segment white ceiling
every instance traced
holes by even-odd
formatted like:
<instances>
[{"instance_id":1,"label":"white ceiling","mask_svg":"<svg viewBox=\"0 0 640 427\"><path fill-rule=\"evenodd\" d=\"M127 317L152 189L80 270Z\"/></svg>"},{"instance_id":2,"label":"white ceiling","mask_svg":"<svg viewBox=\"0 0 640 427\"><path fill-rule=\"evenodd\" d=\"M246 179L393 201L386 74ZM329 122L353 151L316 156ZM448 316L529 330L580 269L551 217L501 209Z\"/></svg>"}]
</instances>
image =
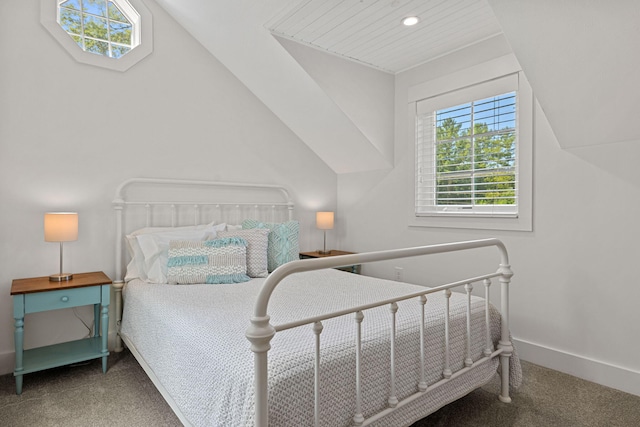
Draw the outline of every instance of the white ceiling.
<instances>
[{"instance_id":1,"label":"white ceiling","mask_svg":"<svg viewBox=\"0 0 640 427\"><path fill-rule=\"evenodd\" d=\"M501 28L492 10L485 0L295 0L264 24L273 34L371 66L390 73L397 73L502 33ZM420 17L420 22L412 27L403 26L401 20L408 16Z\"/></svg>"},{"instance_id":2,"label":"white ceiling","mask_svg":"<svg viewBox=\"0 0 640 427\"><path fill-rule=\"evenodd\" d=\"M598 0L246 0L221 1L201 0L155 0L221 62L307 145L337 173L348 173L389 168L393 163L393 151L381 149L356 115L347 114L332 95L323 88L279 42L284 38L370 66L369 70L392 79L383 85L393 89L394 74L497 36L507 41L526 75L561 147L571 148L626 141L640 141L640 127L634 126L640 90L636 75L640 65L638 50L640 35L640 0L617 0L613 2ZM418 15L422 21L417 27L403 28L399 21L409 15ZM400 142L384 137L391 146ZM323 71L328 74L337 74L336 69Z\"/></svg>"}]
</instances>

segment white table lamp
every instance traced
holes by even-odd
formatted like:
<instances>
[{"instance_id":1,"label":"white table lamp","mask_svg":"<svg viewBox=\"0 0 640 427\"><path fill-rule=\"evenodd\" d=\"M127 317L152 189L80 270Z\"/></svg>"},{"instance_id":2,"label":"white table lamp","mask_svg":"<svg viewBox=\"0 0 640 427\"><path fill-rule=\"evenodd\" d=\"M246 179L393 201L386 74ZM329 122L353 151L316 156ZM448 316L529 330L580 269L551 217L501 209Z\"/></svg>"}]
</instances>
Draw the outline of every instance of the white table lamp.
<instances>
[{"instance_id":1,"label":"white table lamp","mask_svg":"<svg viewBox=\"0 0 640 427\"><path fill-rule=\"evenodd\" d=\"M73 275L69 273L63 273L63 242L76 241L78 237L78 214L74 212L54 212L50 213L45 213L44 220L44 237L46 242L60 242L60 273L49 276L49 280L57 282L71 280Z\"/></svg>"},{"instance_id":2,"label":"white table lamp","mask_svg":"<svg viewBox=\"0 0 640 427\"><path fill-rule=\"evenodd\" d=\"M317 228L324 231L324 238L323 251L317 251L321 254L328 254L332 251L326 251L326 230L334 229L334 212L316 212L316 222Z\"/></svg>"}]
</instances>

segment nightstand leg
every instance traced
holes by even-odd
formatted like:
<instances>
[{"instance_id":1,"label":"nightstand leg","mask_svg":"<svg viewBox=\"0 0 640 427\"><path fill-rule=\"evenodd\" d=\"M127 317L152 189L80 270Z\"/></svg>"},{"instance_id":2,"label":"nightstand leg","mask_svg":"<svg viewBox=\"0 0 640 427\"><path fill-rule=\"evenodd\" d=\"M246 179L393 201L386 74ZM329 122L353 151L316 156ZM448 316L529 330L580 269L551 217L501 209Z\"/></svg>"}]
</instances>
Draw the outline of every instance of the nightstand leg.
<instances>
[{"instance_id":1,"label":"nightstand leg","mask_svg":"<svg viewBox=\"0 0 640 427\"><path fill-rule=\"evenodd\" d=\"M15 374L16 389L16 393L17 395L21 395L22 391L23 381L23 375L21 374Z\"/></svg>"},{"instance_id":2,"label":"nightstand leg","mask_svg":"<svg viewBox=\"0 0 640 427\"><path fill-rule=\"evenodd\" d=\"M99 329L100 321L100 304L94 304L94 337L95 337L99 336L100 328Z\"/></svg>"},{"instance_id":3,"label":"nightstand leg","mask_svg":"<svg viewBox=\"0 0 640 427\"><path fill-rule=\"evenodd\" d=\"M16 383L16 392L19 396L22 392L23 376L22 372L23 370L23 347L24 325L24 317L20 318L15 318L15 330L14 334L15 346L15 357L16 361L14 374Z\"/></svg>"},{"instance_id":4,"label":"nightstand leg","mask_svg":"<svg viewBox=\"0 0 640 427\"><path fill-rule=\"evenodd\" d=\"M109 324L108 313L108 305L102 305L101 329L102 349L103 358L102 356L102 367L103 373L107 373L107 367L108 345L108 328Z\"/></svg>"}]
</instances>

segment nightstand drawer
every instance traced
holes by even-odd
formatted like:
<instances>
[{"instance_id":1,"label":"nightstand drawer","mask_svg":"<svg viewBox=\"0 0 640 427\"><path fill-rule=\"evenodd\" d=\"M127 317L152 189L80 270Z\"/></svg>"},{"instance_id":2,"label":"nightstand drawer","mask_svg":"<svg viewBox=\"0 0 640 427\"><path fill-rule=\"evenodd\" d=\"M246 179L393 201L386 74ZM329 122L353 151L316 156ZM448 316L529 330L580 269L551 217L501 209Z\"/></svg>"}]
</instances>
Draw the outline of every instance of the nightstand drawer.
<instances>
[{"instance_id":1,"label":"nightstand drawer","mask_svg":"<svg viewBox=\"0 0 640 427\"><path fill-rule=\"evenodd\" d=\"M101 303L101 286L95 286L89 287L66 289L48 292L41 292L29 294L25 294L25 313L31 313L66 308Z\"/></svg>"}]
</instances>

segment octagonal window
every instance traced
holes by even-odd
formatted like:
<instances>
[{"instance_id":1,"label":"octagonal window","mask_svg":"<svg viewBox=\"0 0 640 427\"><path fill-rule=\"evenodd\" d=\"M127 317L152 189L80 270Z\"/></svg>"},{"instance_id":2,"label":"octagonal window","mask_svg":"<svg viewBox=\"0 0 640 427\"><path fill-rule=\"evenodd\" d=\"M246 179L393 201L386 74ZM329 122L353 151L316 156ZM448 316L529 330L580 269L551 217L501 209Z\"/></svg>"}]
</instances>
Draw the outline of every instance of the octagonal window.
<instances>
[{"instance_id":1,"label":"octagonal window","mask_svg":"<svg viewBox=\"0 0 640 427\"><path fill-rule=\"evenodd\" d=\"M124 72L153 52L153 16L142 0L41 0L41 23L61 46L78 62Z\"/></svg>"},{"instance_id":2,"label":"octagonal window","mask_svg":"<svg viewBox=\"0 0 640 427\"><path fill-rule=\"evenodd\" d=\"M62 28L77 44L83 51L112 58L119 58L126 54L139 44L140 25L140 16L126 0L58 0L58 14L57 21Z\"/></svg>"}]
</instances>

